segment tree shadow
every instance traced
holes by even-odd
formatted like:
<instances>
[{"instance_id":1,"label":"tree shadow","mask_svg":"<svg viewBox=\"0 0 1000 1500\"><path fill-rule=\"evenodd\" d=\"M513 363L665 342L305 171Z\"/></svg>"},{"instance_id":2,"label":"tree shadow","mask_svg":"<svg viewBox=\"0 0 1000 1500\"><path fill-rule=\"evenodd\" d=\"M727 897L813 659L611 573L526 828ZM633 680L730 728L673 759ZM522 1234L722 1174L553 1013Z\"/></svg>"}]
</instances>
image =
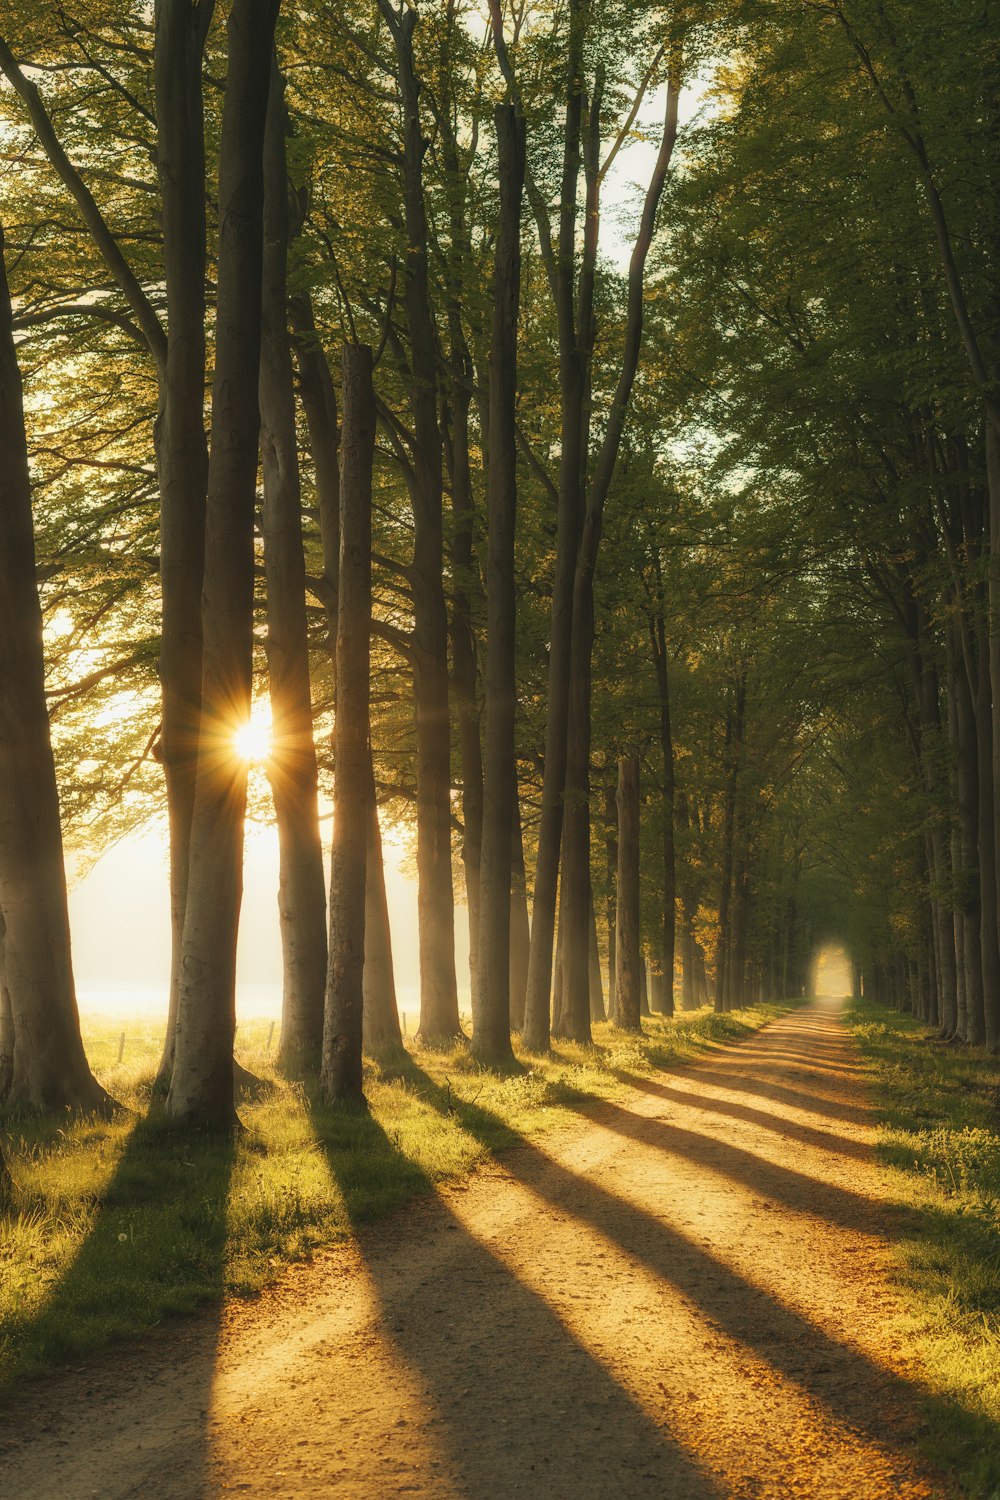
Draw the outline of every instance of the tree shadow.
<instances>
[{"instance_id":1,"label":"tree shadow","mask_svg":"<svg viewBox=\"0 0 1000 1500\"><path fill-rule=\"evenodd\" d=\"M856 1435L904 1458L911 1456L923 1413L928 1413L956 1450L974 1447L987 1430L994 1444L1000 1436L1000 1427L927 1391L925 1387L874 1363L861 1352L833 1336L661 1220L568 1169L524 1138L504 1159L505 1172L540 1199L599 1232L665 1282L674 1286L716 1327L768 1363L778 1375L786 1377ZM459 1124L478 1140L496 1130L489 1111L460 1101L454 1109ZM414 1063L411 1074L421 1093L436 1109L442 1105L440 1088Z\"/></svg>"},{"instance_id":2,"label":"tree shadow","mask_svg":"<svg viewBox=\"0 0 1000 1500\"><path fill-rule=\"evenodd\" d=\"M624 1137L720 1174L736 1185L767 1196L796 1213L807 1213L830 1224L874 1234L887 1232L885 1207L870 1197L771 1162L753 1152L731 1144L715 1136L703 1134L660 1119L637 1115L611 1102L603 1102L596 1111L588 1111L568 1100L567 1107Z\"/></svg>"},{"instance_id":3,"label":"tree shadow","mask_svg":"<svg viewBox=\"0 0 1000 1500\"><path fill-rule=\"evenodd\" d=\"M527 1496L571 1499L578 1492L700 1500L722 1500L723 1489L575 1338L554 1311L466 1228L437 1194L422 1218L422 1244L439 1239L443 1246L432 1275L400 1280L382 1254L385 1229L365 1230L363 1219L354 1218L360 1248L379 1299L382 1325L408 1366L419 1375L429 1406L423 1423L435 1433L468 1500L513 1500ZM462 1105L411 1062L403 1070L445 1115L461 1114ZM374 1117L360 1123L369 1159L395 1157L399 1151ZM316 1135L349 1208L354 1197L341 1151L327 1149L321 1128ZM492 1144L510 1128L492 1118L484 1124L484 1137Z\"/></svg>"},{"instance_id":4,"label":"tree shadow","mask_svg":"<svg viewBox=\"0 0 1000 1500\"><path fill-rule=\"evenodd\" d=\"M636 1091L682 1106L705 1111L724 1118L736 1119L770 1131L781 1137L797 1141L804 1145L854 1159L870 1160L873 1152L867 1143L842 1136L746 1105L674 1088L642 1075L619 1071L615 1075Z\"/></svg>"},{"instance_id":5,"label":"tree shadow","mask_svg":"<svg viewBox=\"0 0 1000 1500\"><path fill-rule=\"evenodd\" d=\"M695 1064L696 1076L711 1085L731 1092L748 1094L803 1111L852 1124L872 1124L872 1112L866 1108L830 1098L820 1093L807 1093L779 1083L747 1076L734 1070L729 1072L699 1063Z\"/></svg>"},{"instance_id":6,"label":"tree shadow","mask_svg":"<svg viewBox=\"0 0 1000 1500\"><path fill-rule=\"evenodd\" d=\"M25 1500L49 1500L59 1490L69 1496L100 1494L101 1453L113 1453L120 1493L149 1493L186 1500L201 1493L208 1462L206 1418L213 1378L226 1265L227 1204L236 1146L232 1136L183 1132L169 1125L156 1107L135 1125L95 1206L85 1240L38 1310L4 1332L19 1379L46 1371L45 1385L29 1378L0 1413L0 1450L3 1454L4 1491ZM185 1340L191 1345L182 1362L169 1344L161 1361L148 1337L138 1346L134 1334L211 1303ZM34 1459L31 1440L52 1431L49 1410L57 1412L61 1438L57 1480L44 1457ZM79 1371L58 1374L58 1368L87 1356L86 1384L81 1392ZM122 1430L122 1406L130 1411L127 1436ZM93 1355L114 1342L115 1350Z\"/></svg>"},{"instance_id":7,"label":"tree shadow","mask_svg":"<svg viewBox=\"0 0 1000 1500\"><path fill-rule=\"evenodd\" d=\"M785 1064L812 1072L821 1073L831 1073L852 1078L868 1076L870 1068L831 1056L819 1058L813 1053L794 1051L784 1047L754 1048L753 1057L769 1064L780 1066Z\"/></svg>"}]
</instances>

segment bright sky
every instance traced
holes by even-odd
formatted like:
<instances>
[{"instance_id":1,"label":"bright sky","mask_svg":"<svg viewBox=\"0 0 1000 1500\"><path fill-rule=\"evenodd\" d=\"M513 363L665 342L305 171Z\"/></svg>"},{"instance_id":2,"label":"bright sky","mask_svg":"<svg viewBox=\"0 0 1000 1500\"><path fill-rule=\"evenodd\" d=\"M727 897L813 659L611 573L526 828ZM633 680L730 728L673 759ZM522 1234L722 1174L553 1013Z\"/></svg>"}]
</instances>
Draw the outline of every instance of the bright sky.
<instances>
[{"instance_id":1,"label":"bright sky","mask_svg":"<svg viewBox=\"0 0 1000 1500\"><path fill-rule=\"evenodd\" d=\"M77 985L82 1012L125 1015L165 1013L170 949L165 829L157 827L123 841L108 852L70 892L70 914ZM281 957L277 915L278 855L276 830L253 825L248 828L244 870L245 888L238 957L238 1013L244 1018L280 1015ZM419 995L415 880L405 868L410 857L403 843L388 830L384 836L387 886L399 1007L415 1022ZM461 1009L468 1010L468 921L465 906L456 906L456 950Z\"/></svg>"}]
</instances>

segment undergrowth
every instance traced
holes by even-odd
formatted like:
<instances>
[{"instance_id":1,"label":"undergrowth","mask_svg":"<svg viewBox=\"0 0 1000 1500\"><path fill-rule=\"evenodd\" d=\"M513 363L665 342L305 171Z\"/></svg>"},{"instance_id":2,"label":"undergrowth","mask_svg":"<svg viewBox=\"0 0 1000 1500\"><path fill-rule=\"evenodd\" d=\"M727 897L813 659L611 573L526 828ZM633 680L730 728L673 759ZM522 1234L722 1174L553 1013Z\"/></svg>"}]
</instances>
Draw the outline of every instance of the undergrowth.
<instances>
[{"instance_id":1,"label":"undergrowth","mask_svg":"<svg viewBox=\"0 0 1000 1500\"><path fill-rule=\"evenodd\" d=\"M641 1038L598 1025L593 1048L560 1041L546 1057L520 1056L521 1070L507 1077L479 1069L461 1042L446 1053L412 1046L396 1058L365 1062L370 1117L331 1110L308 1087L282 1079L274 1068L267 1021L240 1024L238 1060L267 1085L255 1100L239 1104L244 1131L233 1140L174 1130L151 1095L163 1034L146 1020L84 1023L85 1041L97 1077L128 1112L113 1120L9 1115L0 1124L16 1190L15 1213L0 1220L0 1388L224 1295L255 1295L284 1266L348 1236L353 1225L385 1215L416 1196L471 1172L486 1157L575 1117L568 1107L622 1096L628 1075L680 1063L758 1029L788 1006L768 1005L720 1016L704 1009L675 1019L646 1018ZM462 1125L462 1111L475 1118L475 1130Z\"/></svg>"},{"instance_id":2,"label":"undergrowth","mask_svg":"<svg viewBox=\"0 0 1000 1500\"><path fill-rule=\"evenodd\" d=\"M908 1331L921 1348L931 1388L943 1400L930 1403L927 1448L942 1466L956 1474L966 1493L978 1500L1000 1500L1000 1064L983 1049L943 1044L914 1018L865 1003L849 1013L848 1020L867 1059L873 1064L873 1081L881 1115L879 1154L891 1168L898 1198L906 1207L897 1270L906 1295Z\"/></svg>"}]
</instances>

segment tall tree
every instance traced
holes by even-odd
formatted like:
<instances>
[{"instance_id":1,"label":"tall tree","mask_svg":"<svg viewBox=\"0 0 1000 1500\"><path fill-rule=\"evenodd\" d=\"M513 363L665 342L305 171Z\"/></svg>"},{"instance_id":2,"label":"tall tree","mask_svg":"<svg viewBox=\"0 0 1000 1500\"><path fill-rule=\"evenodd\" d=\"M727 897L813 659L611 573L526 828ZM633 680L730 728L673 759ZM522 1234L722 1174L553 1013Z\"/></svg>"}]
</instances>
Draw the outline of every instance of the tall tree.
<instances>
[{"instance_id":1,"label":"tall tree","mask_svg":"<svg viewBox=\"0 0 1000 1500\"><path fill-rule=\"evenodd\" d=\"M318 776L313 730L301 493L287 301L289 218L289 190L285 141L288 124L283 79L275 56L272 66L264 149L264 248L260 390L264 562L267 590L267 657L272 720L272 744L269 769L279 843L279 922L283 960L281 1058L284 1066L316 1065L320 1054L327 958L326 899L318 809Z\"/></svg>"},{"instance_id":2,"label":"tall tree","mask_svg":"<svg viewBox=\"0 0 1000 1500\"><path fill-rule=\"evenodd\" d=\"M371 608L371 534L372 470L376 422L375 398L372 382L372 351L367 345L344 346L342 383L343 403L340 551L340 587L337 646L337 704L334 737L335 745L334 829L331 862L329 953L321 1081L325 1093L340 1104L357 1104L363 1101L362 1057L366 915L366 867L372 831L369 695Z\"/></svg>"},{"instance_id":3,"label":"tall tree","mask_svg":"<svg viewBox=\"0 0 1000 1500\"><path fill-rule=\"evenodd\" d=\"M525 155L524 126L510 103L495 109L500 203L494 278L494 314L490 372L487 594L487 629L483 835L480 892L479 983L473 998L473 1056L489 1065L510 1064L510 973L512 861L516 783L515 736L516 696L515 663L516 637L515 542L517 500L517 457L515 421L521 254L520 244Z\"/></svg>"},{"instance_id":4,"label":"tall tree","mask_svg":"<svg viewBox=\"0 0 1000 1500\"><path fill-rule=\"evenodd\" d=\"M216 342L206 524L201 719L174 1066L166 1106L173 1119L228 1128L234 1123L233 1080L236 945L240 911L247 768L235 752L234 734L250 719L254 582L254 523L259 432L258 375L260 365L263 240L263 149L277 0L235 0L227 22L228 62L219 165L219 232Z\"/></svg>"},{"instance_id":5,"label":"tall tree","mask_svg":"<svg viewBox=\"0 0 1000 1500\"><path fill-rule=\"evenodd\" d=\"M407 250L404 277L404 297L409 339L409 396L413 422L411 493L414 523L413 557L409 573L412 589L414 626L412 646L416 740L418 912L421 1001L420 1034L428 1044L445 1043L460 1033L454 946L454 905L451 848L451 751L448 668L448 623L443 581L444 554L442 441L438 415L437 336L432 312L428 249L428 227L423 165L428 143L421 128L420 87L412 40L419 16L416 7L395 9L390 0L377 0L394 45L402 119L402 192Z\"/></svg>"},{"instance_id":6,"label":"tall tree","mask_svg":"<svg viewBox=\"0 0 1000 1500\"><path fill-rule=\"evenodd\" d=\"M618 1026L627 1030L640 1030L641 992L643 960L640 943L640 931L639 752L633 748L619 758L617 800L618 822L618 843L615 1017Z\"/></svg>"},{"instance_id":7,"label":"tall tree","mask_svg":"<svg viewBox=\"0 0 1000 1500\"><path fill-rule=\"evenodd\" d=\"M0 924L2 928L3 984L9 1004L14 1060L8 1097L21 1104L52 1110L108 1110L112 1102L93 1076L83 1048L74 986L59 800L46 704L41 611L36 574L31 490L21 377L14 337L3 233L0 227Z\"/></svg>"}]
</instances>

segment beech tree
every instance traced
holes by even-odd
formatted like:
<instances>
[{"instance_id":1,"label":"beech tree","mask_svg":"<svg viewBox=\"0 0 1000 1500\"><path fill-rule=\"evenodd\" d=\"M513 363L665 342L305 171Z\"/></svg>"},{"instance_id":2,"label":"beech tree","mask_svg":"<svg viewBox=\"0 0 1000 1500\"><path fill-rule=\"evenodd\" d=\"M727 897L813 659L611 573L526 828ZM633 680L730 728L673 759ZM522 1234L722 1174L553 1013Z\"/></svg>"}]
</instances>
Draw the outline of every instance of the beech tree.
<instances>
[{"instance_id":1,"label":"beech tree","mask_svg":"<svg viewBox=\"0 0 1000 1500\"><path fill-rule=\"evenodd\" d=\"M235 0L227 24L229 51L219 168L219 230L216 346L206 512L201 715L174 1062L166 1109L173 1118L225 1127L234 1122L232 1045L235 1028L235 963L242 880L243 834L247 770L233 748L236 729L249 720L251 699L253 594L253 538L259 430L258 375L260 361L264 183L263 148L277 0Z\"/></svg>"},{"instance_id":2,"label":"beech tree","mask_svg":"<svg viewBox=\"0 0 1000 1500\"><path fill-rule=\"evenodd\" d=\"M520 296L520 260L521 208L524 173L524 129L511 104L496 108L500 202L494 286L493 338L490 361L488 558L487 565L487 641L485 721L484 810L481 866L479 964L478 988L473 997L473 1054L483 1063L508 1064L513 1061L510 1040L512 848L515 834L516 636L515 550L517 489L515 417L517 381L516 347Z\"/></svg>"},{"instance_id":3,"label":"beech tree","mask_svg":"<svg viewBox=\"0 0 1000 1500\"><path fill-rule=\"evenodd\" d=\"M337 708L335 726L335 795L331 874L329 950L321 1080L325 1092L339 1103L359 1103L363 1100L362 1059L364 972L366 957L366 869L372 834L369 698L371 594L371 475L376 423L371 349L363 345L345 345L343 361L343 406L339 596L337 647Z\"/></svg>"},{"instance_id":4,"label":"beech tree","mask_svg":"<svg viewBox=\"0 0 1000 1500\"><path fill-rule=\"evenodd\" d=\"M112 1102L91 1073L83 1048L74 986L59 801L46 705L41 612L36 578L30 478L22 392L5 261L3 231L0 227L0 918L3 998L5 1054L12 1042L13 1062L6 1097L24 1105L49 1110L109 1110Z\"/></svg>"}]
</instances>

